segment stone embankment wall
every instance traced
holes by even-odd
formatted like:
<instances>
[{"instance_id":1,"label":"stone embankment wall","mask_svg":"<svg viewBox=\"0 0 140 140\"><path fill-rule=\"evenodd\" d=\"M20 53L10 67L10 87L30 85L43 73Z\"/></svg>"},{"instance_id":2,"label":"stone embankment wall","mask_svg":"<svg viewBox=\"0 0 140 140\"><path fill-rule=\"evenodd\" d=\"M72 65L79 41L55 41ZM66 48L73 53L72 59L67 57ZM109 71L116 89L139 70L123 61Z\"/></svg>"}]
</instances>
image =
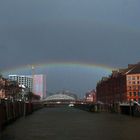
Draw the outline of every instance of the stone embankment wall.
<instances>
[{"instance_id":1,"label":"stone embankment wall","mask_svg":"<svg viewBox=\"0 0 140 140\"><path fill-rule=\"evenodd\" d=\"M0 103L0 132L4 127L4 126L12 122L21 117L26 116L34 112L34 111L39 109L43 107L42 103L38 101L31 102L15 101L13 102L9 100L1 100Z\"/></svg>"}]
</instances>

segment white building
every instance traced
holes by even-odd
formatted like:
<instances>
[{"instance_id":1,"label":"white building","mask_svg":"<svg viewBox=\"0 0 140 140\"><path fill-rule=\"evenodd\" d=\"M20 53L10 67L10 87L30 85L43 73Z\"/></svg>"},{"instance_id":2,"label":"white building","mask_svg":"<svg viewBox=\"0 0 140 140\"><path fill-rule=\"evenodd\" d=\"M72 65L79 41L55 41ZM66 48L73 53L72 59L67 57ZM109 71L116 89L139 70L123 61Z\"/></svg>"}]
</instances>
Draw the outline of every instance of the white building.
<instances>
[{"instance_id":1,"label":"white building","mask_svg":"<svg viewBox=\"0 0 140 140\"><path fill-rule=\"evenodd\" d=\"M35 94L40 96L42 98L40 99L46 98L46 75L41 74L39 75L32 75L34 76L26 75L9 75L9 79L14 80L12 81L17 81L20 85L24 85L25 87L29 88L29 90L33 92Z\"/></svg>"},{"instance_id":2,"label":"white building","mask_svg":"<svg viewBox=\"0 0 140 140\"><path fill-rule=\"evenodd\" d=\"M26 75L9 75L9 79L15 81L16 81L20 84L18 85L24 85L27 89L28 87L30 91L32 91L33 85L33 80L32 76Z\"/></svg>"}]
</instances>

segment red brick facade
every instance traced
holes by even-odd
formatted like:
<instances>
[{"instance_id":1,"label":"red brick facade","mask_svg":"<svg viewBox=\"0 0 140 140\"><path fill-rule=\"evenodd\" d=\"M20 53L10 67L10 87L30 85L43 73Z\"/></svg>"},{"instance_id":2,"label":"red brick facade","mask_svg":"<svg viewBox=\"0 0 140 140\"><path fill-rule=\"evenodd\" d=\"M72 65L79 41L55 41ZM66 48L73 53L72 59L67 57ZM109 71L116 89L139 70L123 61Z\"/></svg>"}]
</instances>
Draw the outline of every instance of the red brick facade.
<instances>
[{"instance_id":1,"label":"red brick facade","mask_svg":"<svg viewBox=\"0 0 140 140\"><path fill-rule=\"evenodd\" d=\"M97 94L97 101L100 101L107 104L111 104L121 102L128 102L131 100L133 100L140 101L140 63L133 65L128 65L128 68L124 69L121 69L117 71L113 71L111 75L111 76L104 78L99 82L98 83L96 88Z\"/></svg>"},{"instance_id":2,"label":"red brick facade","mask_svg":"<svg viewBox=\"0 0 140 140\"><path fill-rule=\"evenodd\" d=\"M130 100L140 101L140 74L128 74L126 80L127 78L127 99Z\"/></svg>"},{"instance_id":3,"label":"red brick facade","mask_svg":"<svg viewBox=\"0 0 140 140\"><path fill-rule=\"evenodd\" d=\"M11 81L7 79L0 77L0 99L8 98L17 96L21 90L21 89L18 84L19 83L17 83L13 81Z\"/></svg>"},{"instance_id":4,"label":"red brick facade","mask_svg":"<svg viewBox=\"0 0 140 140\"><path fill-rule=\"evenodd\" d=\"M97 101L100 101L104 103L108 103L111 104L117 102L123 102L125 101L127 97L126 96L126 86L125 82L126 80L126 76L124 75L122 75L118 73L118 74L114 76L113 74L108 78L104 78L98 83L96 88L97 92Z\"/></svg>"}]
</instances>

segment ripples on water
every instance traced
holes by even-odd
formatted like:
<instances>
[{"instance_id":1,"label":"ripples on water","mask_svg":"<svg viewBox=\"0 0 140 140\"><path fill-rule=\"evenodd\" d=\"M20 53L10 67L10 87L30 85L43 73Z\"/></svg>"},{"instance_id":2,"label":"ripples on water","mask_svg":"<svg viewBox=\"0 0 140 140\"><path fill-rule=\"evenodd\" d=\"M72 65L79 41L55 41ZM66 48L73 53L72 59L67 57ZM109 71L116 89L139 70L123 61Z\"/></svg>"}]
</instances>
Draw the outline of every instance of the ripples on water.
<instances>
[{"instance_id":1,"label":"ripples on water","mask_svg":"<svg viewBox=\"0 0 140 140\"><path fill-rule=\"evenodd\" d=\"M102 113L91 113L75 109L73 108L65 107L63 108L45 108L36 112L29 116L18 120L14 123L6 127L4 131L2 132L0 140L139 140L140 130L140 118L132 117L118 114Z\"/></svg>"}]
</instances>

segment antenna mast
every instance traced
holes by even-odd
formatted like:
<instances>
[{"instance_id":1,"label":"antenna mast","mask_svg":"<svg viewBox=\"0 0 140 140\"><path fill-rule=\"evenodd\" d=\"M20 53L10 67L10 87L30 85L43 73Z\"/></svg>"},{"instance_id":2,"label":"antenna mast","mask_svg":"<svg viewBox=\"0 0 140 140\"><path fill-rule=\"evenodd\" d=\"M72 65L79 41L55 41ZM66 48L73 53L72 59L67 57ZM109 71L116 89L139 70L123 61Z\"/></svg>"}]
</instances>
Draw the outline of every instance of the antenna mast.
<instances>
[{"instance_id":1,"label":"antenna mast","mask_svg":"<svg viewBox=\"0 0 140 140\"><path fill-rule=\"evenodd\" d=\"M32 72L32 77L34 77L35 73L35 66L33 65L31 66Z\"/></svg>"}]
</instances>

